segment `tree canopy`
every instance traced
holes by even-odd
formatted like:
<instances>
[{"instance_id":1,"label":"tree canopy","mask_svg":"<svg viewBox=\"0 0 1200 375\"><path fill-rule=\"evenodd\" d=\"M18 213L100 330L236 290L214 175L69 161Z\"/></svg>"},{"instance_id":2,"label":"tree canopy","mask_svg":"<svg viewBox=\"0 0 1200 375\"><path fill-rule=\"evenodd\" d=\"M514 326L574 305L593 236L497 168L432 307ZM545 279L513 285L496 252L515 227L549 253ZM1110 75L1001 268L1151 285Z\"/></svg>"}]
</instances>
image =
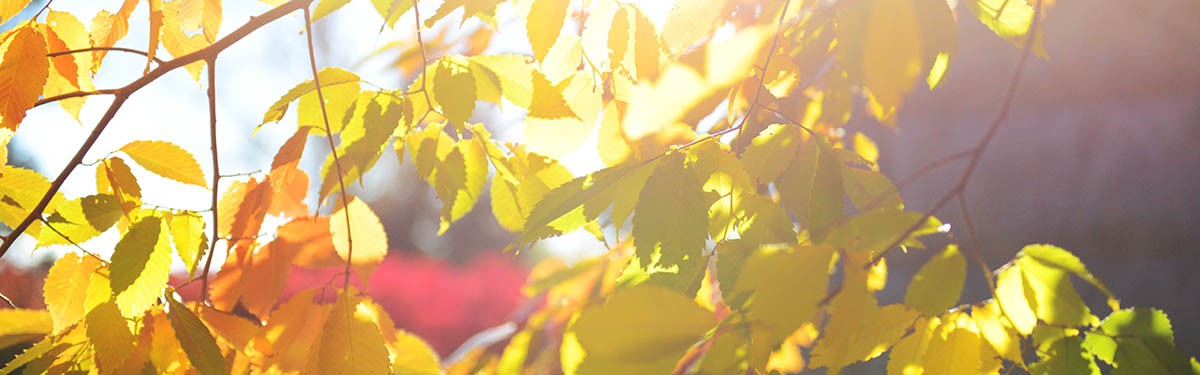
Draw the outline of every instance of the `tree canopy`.
<instances>
[{"instance_id":1,"label":"tree canopy","mask_svg":"<svg viewBox=\"0 0 1200 375\"><path fill-rule=\"evenodd\" d=\"M119 9L86 15L60 11L49 1L32 17L0 35L0 144L16 136L28 111L53 102L78 120L84 103L106 95L112 102L57 177L10 165L5 151L0 172L0 222L12 229L0 245L1 257L24 235L41 246L70 245L76 249L55 261L45 281L46 310L0 309L0 348L24 348L0 373L610 374L745 374L798 373L823 367L829 373L885 355L888 374L1100 373L1102 367L1116 374L1200 374L1200 363L1176 349L1167 313L1152 308L1123 306L1074 254L1050 244L1030 244L997 269L983 261L971 222L953 228L933 215L956 202L966 216L963 194L993 136L1002 127L1026 60L1045 56L1041 25L1053 0L911 0L678 0L664 20L655 20L634 0L445 0L429 16L416 0L371 0L381 29L412 21L417 29L396 64L413 79L404 87L382 87L345 68L322 66L314 51L313 22L335 13L351 0L262 0L264 11L240 25L224 25L221 0L122 0ZM385 310L351 283L366 280L389 252L386 230L369 202L346 192L385 156L411 164L440 200L438 235L474 210L488 210L516 238L505 251L518 252L541 240L582 229L608 248L608 253L570 265L550 260L535 267L524 291L535 303L513 316L511 329L471 343L451 358L439 358L420 337L396 328ZM939 87L957 54L957 22L979 22L1023 52L994 116L975 146L922 169L916 177L951 160L968 160L959 177L931 207L907 206L894 182L880 171L878 149L871 137L844 127L856 110L892 127L910 91ZM307 49L292 52L308 60L312 77L280 93L256 124L293 132L259 174L222 176L219 162L216 76L222 52L265 25L301 12ZM212 158L163 139L135 140L94 161L83 159L133 93L174 71L186 72L206 90ZM208 210L184 210L145 203L138 179L147 173L212 191ZM108 54L143 54L143 74L118 88L97 88L94 79ZM876 294L886 288L889 257L929 257L908 284L902 302L881 303ZM523 142L502 142L491 137L496 125L477 121L480 102L520 113ZM338 277L281 301L290 266L342 269ZM423 30L471 19L482 25L452 44L462 53L430 52ZM484 54L495 30L522 24L530 54ZM73 173L95 173L96 193L72 198L58 191ZM979 267L993 298L961 301L970 266ZM604 168L577 177L563 163L582 149L602 161ZM148 46L123 44L132 18L149 20ZM119 236L108 258L80 246L110 231ZM1076 290L1077 283L1107 295L1106 306L1088 306ZM0 19L8 21L30 1L0 0ZM302 155L328 152L320 171L300 168ZM201 285L200 299L186 302L174 291L193 282ZM173 263L187 269L187 280L174 285L168 280ZM925 241L948 236L952 244L926 250ZM517 14L517 25L499 21L501 11Z\"/></svg>"}]
</instances>

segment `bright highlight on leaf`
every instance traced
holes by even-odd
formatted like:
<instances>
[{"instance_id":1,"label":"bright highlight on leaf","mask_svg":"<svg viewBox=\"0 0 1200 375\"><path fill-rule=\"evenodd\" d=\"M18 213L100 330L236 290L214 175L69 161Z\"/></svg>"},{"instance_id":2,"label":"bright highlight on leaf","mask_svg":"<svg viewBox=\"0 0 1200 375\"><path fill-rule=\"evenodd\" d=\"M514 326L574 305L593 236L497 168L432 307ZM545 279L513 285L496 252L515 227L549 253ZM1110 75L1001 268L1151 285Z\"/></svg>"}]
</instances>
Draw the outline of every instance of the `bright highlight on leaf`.
<instances>
[{"instance_id":1,"label":"bright highlight on leaf","mask_svg":"<svg viewBox=\"0 0 1200 375\"><path fill-rule=\"evenodd\" d=\"M205 176L194 156L182 148L169 142L157 141L136 141L125 145L120 149L141 166L151 172L186 184L201 186L206 186Z\"/></svg>"}]
</instances>

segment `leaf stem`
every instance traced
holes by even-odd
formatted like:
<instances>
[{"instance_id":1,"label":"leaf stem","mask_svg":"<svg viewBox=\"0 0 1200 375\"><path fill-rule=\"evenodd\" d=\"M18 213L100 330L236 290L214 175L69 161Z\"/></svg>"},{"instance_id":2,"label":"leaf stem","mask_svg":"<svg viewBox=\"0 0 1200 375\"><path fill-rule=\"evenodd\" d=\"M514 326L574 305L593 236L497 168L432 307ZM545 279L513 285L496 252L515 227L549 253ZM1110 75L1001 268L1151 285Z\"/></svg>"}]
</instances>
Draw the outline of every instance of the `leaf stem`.
<instances>
[{"instance_id":1,"label":"leaf stem","mask_svg":"<svg viewBox=\"0 0 1200 375\"><path fill-rule=\"evenodd\" d=\"M350 284L350 272L352 264L353 244L351 222L346 191L343 179L344 172L340 163L336 147L333 142L333 137L324 100L316 64L312 33L310 12L307 7L303 8L310 66L316 93L319 101L327 139L336 169L342 207L345 212L345 216L347 235L347 252L345 269L343 273L345 280L342 292L347 292Z\"/></svg>"}]
</instances>

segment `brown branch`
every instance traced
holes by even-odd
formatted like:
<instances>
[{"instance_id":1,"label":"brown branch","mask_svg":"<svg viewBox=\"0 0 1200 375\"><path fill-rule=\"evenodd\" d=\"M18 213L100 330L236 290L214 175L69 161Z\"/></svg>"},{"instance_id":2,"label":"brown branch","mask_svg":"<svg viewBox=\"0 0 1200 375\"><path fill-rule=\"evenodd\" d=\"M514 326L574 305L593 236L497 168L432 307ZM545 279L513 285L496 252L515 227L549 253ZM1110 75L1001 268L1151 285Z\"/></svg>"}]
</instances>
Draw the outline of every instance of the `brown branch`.
<instances>
[{"instance_id":1,"label":"brown branch","mask_svg":"<svg viewBox=\"0 0 1200 375\"><path fill-rule=\"evenodd\" d=\"M41 200L13 230L0 246L0 258L5 254L15 241L44 210L54 196L60 189L76 166L80 165L83 159L126 100L135 92L169 72L194 62L213 58L224 50L254 31L296 10L307 7L313 0L291 0L256 17L252 17L247 23L210 45L183 56L165 62L143 76L112 93L115 98L100 120L74 156L51 184Z\"/></svg>"},{"instance_id":2,"label":"brown branch","mask_svg":"<svg viewBox=\"0 0 1200 375\"><path fill-rule=\"evenodd\" d=\"M428 60L424 43L421 31L422 25L419 13L418 0L413 0L413 10L415 22L415 30L419 49L422 58L421 89L418 91L423 93L427 106L427 110L413 126L419 125L428 113L434 109L430 96L430 93L426 91L427 85L427 70Z\"/></svg>"},{"instance_id":3,"label":"brown branch","mask_svg":"<svg viewBox=\"0 0 1200 375\"><path fill-rule=\"evenodd\" d=\"M333 137L323 96L316 63L312 35L310 11L304 7L305 32L307 37L308 52L315 90L317 94L321 109L324 127L338 177L338 183L343 210L346 210L345 215L347 234L347 249L346 264L344 272L345 281L343 290L344 294L350 286L350 272L352 263L353 243L348 203L346 192L343 179L344 172L339 160L336 148L333 142Z\"/></svg>"},{"instance_id":4,"label":"brown branch","mask_svg":"<svg viewBox=\"0 0 1200 375\"><path fill-rule=\"evenodd\" d=\"M967 252L980 267L992 295L996 298L996 287L993 273L981 254L981 249L978 242L975 229L968 212L965 191L961 191L957 194L961 211L968 233L971 244L967 249Z\"/></svg>"},{"instance_id":5,"label":"brown branch","mask_svg":"<svg viewBox=\"0 0 1200 375\"><path fill-rule=\"evenodd\" d=\"M984 152L1006 117L1012 104L1016 89L1032 48L1033 43L1039 26L1043 0L1038 0L1030 27L1027 31L1026 38L1022 52L999 111L983 137L972 151L970 161L955 185L941 197L930 210L926 211L922 218L912 225L906 231L866 264L866 268L870 268L893 251L901 242L922 225L956 195L963 192Z\"/></svg>"},{"instance_id":6,"label":"brown branch","mask_svg":"<svg viewBox=\"0 0 1200 375\"><path fill-rule=\"evenodd\" d=\"M211 202L212 222L212 238L201 276L201 301L208 301L208 278L219 232L219 216L218 207L219 183L221 177L219 166L217 135L216 104L215 75L215 56L207 60L208 70L208 88L207 92L209 108L211 155L213 170Z\"/></svg>"},{"instance_id":7,"label":"brown branch","mask_svg":"<svg viewBox=\"0 0 1200 375\"><path fill-rule=\"evenodd\" d=\"M6 302L8 306L12 309L18 309L18 308L12 300L8 297L1 293L0 294L0 300L2 300Z\"/></svg>"},{"instance_id":8,"label":"brown branch","mask_svg":"<svg viewBox=\"0 0 1200 375\"><path fill-rule=\"evenodd\" d=\"M33 108L41 105L66 99L96 95L116 95L121 89L100 89L102 90L80 91L70 92L38 100L31 108Z\"/></svg>"},{"instance_id":9,"label":"brown branch","mask_svg":"<svg viewBox=\"0 0 1200 375\"><path fill-rule=\"evenodd\" d=\"M63 55L87 52L96 51L115 51L139 54L153 59L154 62L161 65L164 61L156 57L150 57L147 52L129 48L119 47L101 47L91 47L72 50L61 51L48 53L46 57L55 57Z\"/></svg>"}]
</instances>

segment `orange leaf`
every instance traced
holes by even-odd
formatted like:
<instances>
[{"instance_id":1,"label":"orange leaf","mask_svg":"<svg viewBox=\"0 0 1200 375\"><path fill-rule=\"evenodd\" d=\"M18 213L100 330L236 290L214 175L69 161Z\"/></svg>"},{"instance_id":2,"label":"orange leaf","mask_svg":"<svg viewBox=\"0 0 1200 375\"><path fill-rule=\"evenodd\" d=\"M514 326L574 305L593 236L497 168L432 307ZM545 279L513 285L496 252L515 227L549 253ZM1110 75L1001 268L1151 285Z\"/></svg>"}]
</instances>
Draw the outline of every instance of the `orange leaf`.
<instances>
[{"instance_id":1,"label":"orange leaf","mask_svg":"<svg viewBox=\"0 0 1200 375\"><path fill-rule=\"evenodd\" d=\"M35 104L46 82L49 71L49 60L45 57L47 50L44 37L34 27L25 27L15 31L0 63L0 122L1 126L15 131L25 115L26 111Z\"/></svg>"},{"instance_id":2,"label":"orange leaf","mask_svg":"<svg viewBox=\"0 0 1200 375\"><path fill-rule=\"evenodd\" d=\"M330 218L327 216L298 218L280 227L275 241L284 240L291 246L296 247L294 263L300 266L308 268L318 268L338 266L344 263L338 256L333 244L330 229Z\"/></svg>"}]
</instances>

